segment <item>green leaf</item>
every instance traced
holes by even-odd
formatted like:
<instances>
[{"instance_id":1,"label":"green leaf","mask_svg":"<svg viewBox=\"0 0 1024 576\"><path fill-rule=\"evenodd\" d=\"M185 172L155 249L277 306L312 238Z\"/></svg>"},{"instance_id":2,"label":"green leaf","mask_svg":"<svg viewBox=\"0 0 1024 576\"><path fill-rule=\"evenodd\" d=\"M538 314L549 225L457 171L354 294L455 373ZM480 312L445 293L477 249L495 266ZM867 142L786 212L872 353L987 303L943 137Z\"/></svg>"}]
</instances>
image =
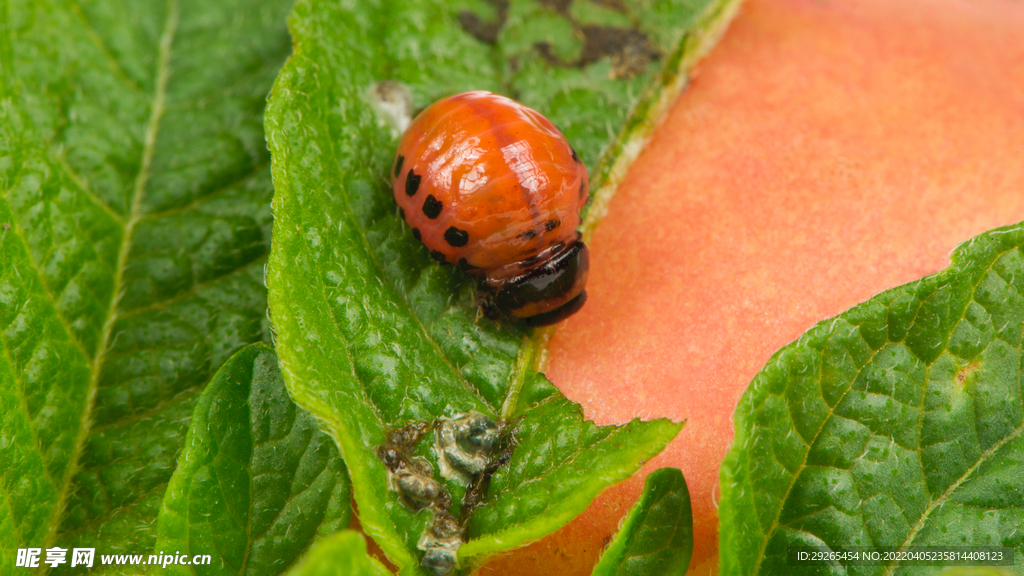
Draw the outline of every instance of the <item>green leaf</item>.
<instances>
[{"instance_id":1,"label":"green leaf","mask_svg":"<svg viewBox=\"0 0 1024 576\"><path fill-rule=\"evenodd\" d=\"M219 365L244 344L269 339L263 272L271 228L269 157L261 127L265 95L291 47L284 23L290 0L129 2L122 0L0 0L0 297L0 536L0 573L9 568L15 548L85 545L107 553L152 548L158 503L175 464L197 396Z\"/></svg>"},{"instance_id":2,"label":"green leaf","mask_svg":"<svg viewBox=\"0 0 1024 576\"><path fill-rule=\"evenodd\" d=\"M958 567L948 569L938 572L938 576L1019 576L1018 573L1003 568L985 567Z\"/></svg>"},{"instance_id":3,"label":"green leaf","mask_svg":"<svg viewBox=\"0 0 1024 576\"><path fill-rule=\"evenodd\" d=\"M673 468L662 468L649 475L646 479L643 494L624 520L618 533L595 567L592 576L682 576L687 572L691 558L693 542L692 513L687 485L680 470Z\"/></svg>"},{"instance_id":4,"label":"green leaf","mask_svg":"<svg viewBox=\"0 0 1024 576\"><path fill-rule=\"evenodd\" d=\"M295 567L288 572L288 576L390 576L390 572L381 564L367 554L367 544L362 534L349 530L344 530L320 541L309 551Z\"/></svg>"},{"instance_id":5,"label":"green leaf","mask_svg":"<svg viewBox=\"0 0 1024 576\"><path fill-rule=\"evenodd\" d=\"M468 534L471 538L459 552L464 557L486 557L511 548L509 541L518 544L538 539L562 526L584 509L609 484L629 477L676 436L681 426L662 419L646 422L636 419L622 426L598 426L584 420L580 406L569 401L541 374L532 374L523 386L516 415L521 415L517 433L518 444L509 465L499 470L491 479L490 492L494 496L488 505L476 510Z\"/></svg>"},{"instance_id":6,"label":"green leaf","mask_svg":"<svg viewBox=\"0 0 1024 576\"><path fill-rule=\"evenodd\" d=\"M577 514L604 488L629 476L679 431L670 422L634 423L617 430L582 423L582 414L533 371L539 348L522 327L478 318L472 278L433 263L397 213L386 178L395 152L396 136L371 105L378 81L398 81L409 89L415 110L444 95L476 88L507 93L550 116L591 166L597 206L601 207L650 128L685 82L687 68L711 42L735 8L735 1L612 3L541 3L524 0L492 4L475 0L412 2L301 0L290 19L296 49L274 87L265 118L276 188L274 242L268 270L272 316L283 374L294 399L324 421L338 440L351 474L364 528L406 573L417 572L421 554L416 545L431 514L406 510L390 489L386 469L375 453L391 428L472 411L519 424L518 444L510 466L493 477L488 501L468 527L472 540L460 551L463 569L550 532ZM610 43L574 44L564 33L584 38L596 30L633 38L619 48L643 52L632 60L624 53L601 53ZM457 511L465 489L445 479ZM591 210L586 226L592 227L602 210ZM423 447L423 454L438 469L435 454Z\"/></svg>"},{"instance_id":7,"label":"green leaf","mask_svg":"<svg viewBox=\"0 0 1024 576\"><path fill-rule=\"evenodd\" d=\"M720 540L722 574L815 573L816 567L786 567L786 549L791 546L1007 546L1024 556L1024 383L1021 350L1024 321L1024 225L1018 224L982 234L954 250L951 267L933 276L890 290L818 326L779 352L765 366L744 395L735 414L736 438L721 471ZM918 574L927 568L891 564L850 568L864 574Z\"/></svg>"},{"instance_id":8,"label":"green leaf","mask_svg":"<svg viewBox=\"0 0 1024 576\"><path fill-rule=\"evenodd\" d=\"M349 527L351 495L345 468L332 438L320 430L315 420L291 401L283 384L274 351L263 344L253 344L238 352L220 368L197 402L185 446L163 499L158 522L156 550L169 554L212 555L211 565L167 567L171 572L185 574L277 575L287 570L316 537Z\"/></svg>"}]
</instances>

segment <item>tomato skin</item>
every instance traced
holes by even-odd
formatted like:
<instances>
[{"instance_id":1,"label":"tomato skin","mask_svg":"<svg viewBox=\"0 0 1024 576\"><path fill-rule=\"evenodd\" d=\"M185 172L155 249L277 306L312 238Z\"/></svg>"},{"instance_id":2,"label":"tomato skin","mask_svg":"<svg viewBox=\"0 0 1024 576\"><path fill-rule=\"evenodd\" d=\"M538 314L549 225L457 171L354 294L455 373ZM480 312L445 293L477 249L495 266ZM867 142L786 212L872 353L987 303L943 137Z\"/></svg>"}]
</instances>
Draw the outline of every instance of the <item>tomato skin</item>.
<instances>
[{"instance_id":1,"label":"tomato skin","mask_svg":"<svg viewBox=\"0 0 1024 576\"><path fill-rule=\"evenodd\" d=\"M524 318L546 314L583 294L587 270L586 247L579 242L580 211L589 197L587 170L559 130L541 114L506 97L483 91L456 94L432 104L415 118L400 140L391 175L394 198L415 236L427 246L435 260L456 265L479 277L485 297L516 292L520 287L534 295L537 283L558 274L573 274L572 278L561 278L558 285L567 287L563 292L501 299L506 302L526 303L514 310L484 303L490 316L505 314ZM572 266L564 263L569 250L573 256ZM548 264L564 262L555 268Z\"/></svg>"}]
</instances>

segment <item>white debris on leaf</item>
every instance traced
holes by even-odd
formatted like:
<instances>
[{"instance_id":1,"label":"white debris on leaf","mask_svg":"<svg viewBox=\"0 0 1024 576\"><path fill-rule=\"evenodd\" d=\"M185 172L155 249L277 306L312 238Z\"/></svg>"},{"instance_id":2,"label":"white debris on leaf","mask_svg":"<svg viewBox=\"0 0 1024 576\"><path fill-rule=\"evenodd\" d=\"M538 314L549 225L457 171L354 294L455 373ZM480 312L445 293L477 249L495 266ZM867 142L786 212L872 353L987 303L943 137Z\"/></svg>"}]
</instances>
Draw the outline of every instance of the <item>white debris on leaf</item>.
<instances>
[{"instance_id":1,"label":"white debris on leaf","mask_svg":"<svg viewBox=\"0 0 1024 576\"><path fill-rule=\"evenodd\" d=\"M398 138L408 127L412 120L412 96L407 86L399 81L385 80L373 84L368 91L366 98L379 116L384 124L391 128L393 137Z\"/></svg>"}]
</instances>

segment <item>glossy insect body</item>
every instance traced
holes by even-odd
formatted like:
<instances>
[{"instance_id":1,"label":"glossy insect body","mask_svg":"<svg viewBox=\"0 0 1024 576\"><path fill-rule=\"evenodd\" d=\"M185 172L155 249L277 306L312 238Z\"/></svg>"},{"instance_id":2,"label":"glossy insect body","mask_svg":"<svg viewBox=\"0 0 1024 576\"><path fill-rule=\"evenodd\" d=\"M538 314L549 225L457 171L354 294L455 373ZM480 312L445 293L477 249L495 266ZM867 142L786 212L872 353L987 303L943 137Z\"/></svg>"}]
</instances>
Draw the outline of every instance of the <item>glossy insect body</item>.
<instances>
[{"instance_id":1,"label":"glossy insect body","mask_svg":"<svg viewBox=\"0 0 1024 576\"><path fill-rule=\"evenodd\" d=\"M436 102L416 117L401 139L391 175L395 200L414 233L439 261L457 265L480 278L482 309L490 316L511 315L536 326L557 322L578 310L585 300L585 282L590 263L586 247L579 239L580 211L588 197L587 171L561 133L540 113L499 95L480 91L460 94Z\"/></svg>"}]
</instances>

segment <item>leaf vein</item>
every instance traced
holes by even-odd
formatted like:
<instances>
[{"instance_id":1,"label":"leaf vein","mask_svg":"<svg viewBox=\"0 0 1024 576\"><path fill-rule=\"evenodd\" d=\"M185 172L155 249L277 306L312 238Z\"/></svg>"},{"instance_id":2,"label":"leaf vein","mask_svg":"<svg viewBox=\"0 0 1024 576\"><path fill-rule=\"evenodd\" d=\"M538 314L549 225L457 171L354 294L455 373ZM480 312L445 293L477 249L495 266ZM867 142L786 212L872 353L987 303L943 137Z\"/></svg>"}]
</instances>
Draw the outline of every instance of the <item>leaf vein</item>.
<instances>
[{"instance_id":1,"label":"leaf vein","mask_svg":"<svg viewBox=\"0 0 1024 576\"><path fill-rule=\"evenodd\" d=\"M808 444L808 448L805 452L802 461L791 475L792 479L785 492L779 500L779 504L776 511L775 516L769 528L764 533L752 574L757 575L771 534L779 525L779 520L783 508L793 488L800 473L806 466L807 459L809 456L811 448L819 435L825 428L828 421L835 416L834 407L830 406L828 416L822 423L816 431L814 436ZM836 403L836 407L840 404L852 387L853 383L866 366L868 366L880 350L884 349L884 345L877 350L874 350L870 358L858 369L857 374L850 379L842 395ZM922 306L928 297L936 293L942 286L937 285L929 288L931 288L927 294L915 294L915 299L917 300L916 307L913 317L916 323ZM972 287L972 295L983 278L985 274L979 274ZM998 255L993 257L992 262L983 270L986 272L992 268ZM821 368L824 362L819 362L818 369L818 381L820 384L821 376ZM932 510L934 506L930 506L923 515L920 524ZM891 576L892 570L896 567L891 565L889 570L884 576ZM825 350L824 345L819 351L819 355L823 357ZM973 297L966 302L964 309L973 299ZM1019 427L1015 434L1020 434L1021 429ZM892 343L894 342L887 338L887 343ZM920 454L920 447L915 452ZM890 308L891 302L885 307ZM922 413L924 409L923 403L921 409ZM1003 254L1009 250L998 253ZM948 333L946 336L948 346ZM915 534L912 532L909 538ZM928 364L930 369L931 363ZM950 331L954 328L950 327ZM830 330L835 326L833 325Z\"/></svg>"},{"instance_id":2,"label":"leaf vein","mask_svg":"<svg viewBox=\"0 0 1024 576\"><path fill-rule=\"evenodd\" d=\"M237 186L246 182L256 176L260 175L265 169L269 167L270 162L267 160L254 165L248 170L234 178L230 181L209 192L202 194L186 204L179 206L156 212L147 213L141 216L139 220L154 220L182 213L194 208L198 207L225 193L233 190Z\"/></svg>"},{"instance_id":3,"label":"leaf vein","mask_svg":"<svg viewBox=\"0 0 1024 576\"><path fill-rule=\"evenodd\" d=\"M952 494L983 462L997 451L1000 447L1021 434L1024 429L1024 421L1015 430L983 452L972 466L937 498L932 500L916 522L899 549L904 552L923 527L926 521L937 507L942 505ZM991 261L978 276L971 289L971 296L967 300L960 313L958 318L963 319L970 304L976 301L977 288L988 272L992 270L999 257L1011 250L1007 249L993 256ZM920 438L923 431L924 397L926 385L922 389L922 397L921 414L918 433ZM896 560L887 566L884 576L891 576L898 564ZM974 419L975 438L980 438L977 414ZM955 328L957 323L951 323L950 333L946 334L947 346L949 336ZM929 364L925 374L930 374L932 364ZM916 452L920 454L921 446ZM1021 346L1017 346L1018 352Z\"/></svg>"},{"instance_id":4,"label":"leaf vein","mask_svg":"<svg viewBox=\"0 0 1024 576\"><path fill-rule=\"evenodd\" d=\"M189 400L198 395L205 387L209 381L205 381L198 385L181 390L174 396L145 411L135 413L119 419L104 423L98 426L93 426L90 430L90 434L100 434L106 431L123 427L145 419L161 412L172 406L176 405Z\"/></svg>"},{"instance_id":5,"label":"leaf vein","mask_svg":"<svg viewBox=\"0 0 1024 576\"><path fill-rule=\"evenodd\" d=\"M165 481L154 486L142 493L133 494L134 499L117 507L112 507L101 515L95 518L86 524L74 530L66 532L61 532L59 535L63 541L70 541L75 537L83 533L92 531L101 526L115 515L120 512L128 510L155 493L164 490L167 486L168 482ZM108 500L109 498L109 489L104 483L104 489L108 491Z\"/></svg>"},{"instance_id":6,"label":"leaf vein","mask_svg":"<svg viewBox=\"0 0 1024 576\"><path fill-rule=\"evenodd\" d=\"M38 432L34 425L32 415L29 409L26 395L25 394L25 383L23 379L19 377L23 372L19 370L11 355L6 339L0 338L0 343L3 347L6 360L13 372L12 377L18 385L18 395L20 406L25 415L27 427L32 435L33 446L39 454L41 461L44 474L49 483L56 489L57 485L55 479L51 476L42 453ZM0 486L4 486L1 482Z\"/></svg>"},{"instance_id":7,"label":"leaf vein","mask_svg":"<svg viewBox=\"0 0 1024 576\"><path fill-rule=\"evenodd\" d=\"M79 19L82 24L86 34L96 47L103 55L112 70L123 82L128 88L137 93L143 93L142 89L134 80L129 77L124 69L114 57L112 52L109 47L99 34L98 30L88 19L82 11L80 4L75 0L69 0L70 11Z\"/></svg>"},{"instance_id":8,"label":"leaf vein","mask_svg":"<svg viewBox=\"0 0 1024 576\"><path fill-rule=\"evenodd\" d=\"M198 293L203 289L233 276L242 274L254 266L261 264L268 258L266 252L257 258L201 282L196 283L189 289L164 300L120 313L117 319L122 319L139 315L148 312L159 311Z\"/></svg>"},{"instance_id":9,"label":"leaf vein","mask_svg":"<svg viewBox=\"0 0 1024 576\"><path fill-rule=\"evenodd\" d=\"M91 356L87 351L84 344L73 330L62 312L57 305L58 301L45 279L40 265L36 262L24 240L24 236L21 232L18 222L16 221L11 224L12 230L21 241L22 239L22 245L28 265L36 272L39 283L45 297L53 306L54 314L68 336L69 340L78 348L87 362L91 362Z\"/></svg>"},{"instance_id":10,"label":"leaf vein","mask_svg":"<svg viewBox=\"0 0 1024 576\"><path fill-rule=\"evenodd\" d=\"M114 287L96 358L92 364L86 403L75 446L58 493L58 501L52 513L49 532L46 539L49 548L55 540L65 504L70 494L72 480L87 439L101 370L117 317L119 302L123 288L124 272L130 250L133 230L139 219L142 201L152 162L159 125L162 117L167 86L170 72L169 67L171 47L178 24L178 9L177 0L167 0L167 19L161 36L153 106L147 128L140 169L136 179L129 218L124 229L115 272Z\"/></svg>"}]
</instances>

